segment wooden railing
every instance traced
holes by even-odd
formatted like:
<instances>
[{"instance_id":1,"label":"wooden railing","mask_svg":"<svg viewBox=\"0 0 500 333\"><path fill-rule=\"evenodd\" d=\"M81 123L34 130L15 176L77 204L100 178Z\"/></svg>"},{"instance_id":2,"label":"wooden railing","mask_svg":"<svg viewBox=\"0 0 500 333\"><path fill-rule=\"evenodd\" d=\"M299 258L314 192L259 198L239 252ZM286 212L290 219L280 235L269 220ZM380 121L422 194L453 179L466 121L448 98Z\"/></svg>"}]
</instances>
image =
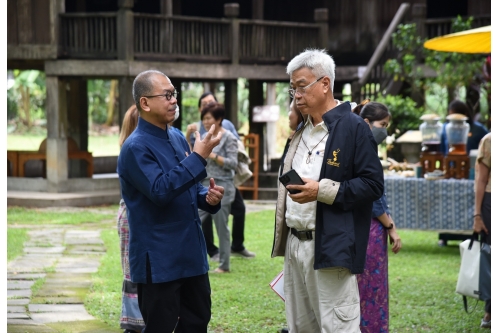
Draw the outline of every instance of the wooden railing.
<instances>
[{"instance_id":1,"label":"wooden railing","mask_svg":"<svg viewBox=\"0 0 500 333\"><path fill-rule=\"evenodd\" d=\"M239 32L239 58L241 63L260 63L264 62L279 63L286 63L299 53L308 47L319 47L320 28L318 24L313 24L252 20L239 20L240 24Z\"/></svg>"},{"instance_id":2,"label":"wooden railing","mask_svg":"<svg viewBox=\"0 0 500 333\"><path fill-rule=\"evenodd\" d=\"M76 14L61 14L60 57L67 58L110 59L171 60L196 60L197 62L274 63L286 64L291 58L308 47L322 47L321 36L326 33L320 23L305 24L301 23L226 18L218 19L196 17L133 13L128 22L126 17L121 19L120 13L78 13ZM126 53L131 41L130 58ZM125 56L121 53L125 49Z\"/></svg>"},{"instance_id":3,"label":"wooden railing","mask_svg":"<svg viewBox=\"0 0 500 333\"><path fill-rule=\"evenodd\" d=\"M436 37L452 33L452 22L457 18L454 17L450 18L428 19L425 21L426 29L426 37L430 39ZM484 15L482 16L474 16L472 23L472 28L474 28L491 25L491 15ZM467 16L463 19L466 20Z\"/></svg>"},{"instance_id":4,"label":"wooden railing","mask_svg":"<svg viewBox=\"0 0 500 333\"><path fill-rule=\"evenodd\" d=\"M230 21L226 19L212 19L195 17L177 16L168 17L160 15L144 14L134 14L134 53L136 58L173 59L196 59L199 61L230 61Z\"/></svg>"},{"instance_id":5,"label":"wooden railing","mask_svg":"<svg viewBox=\"0 0 500 333\"><path fill-rule=\"evenodd\" d=\"M72 13L70 14L60 14L60 56L74 58L97 58L104 59L117 57L117 17L116 13Z\"/></svg>"},{"instance_id":6,"label":"wooden railing","mask_svg":"<svg viewBox=\"0 0 500 333\"><path fill-rule=\"evenodd\" d=\"M361 101L367 98L374 99L380 91L381 91L388 85L392 78L384 70L384 65L388 59L396 57L398 52L393 45L392 40L392 34L396 31L399 24L403 22L410 9L410 4L406 3L402 3L397 12L383 36L381 41L378 45L365 70L358 82L356 82L353 88L353 101Z\"/></svg>"}]
</instances>

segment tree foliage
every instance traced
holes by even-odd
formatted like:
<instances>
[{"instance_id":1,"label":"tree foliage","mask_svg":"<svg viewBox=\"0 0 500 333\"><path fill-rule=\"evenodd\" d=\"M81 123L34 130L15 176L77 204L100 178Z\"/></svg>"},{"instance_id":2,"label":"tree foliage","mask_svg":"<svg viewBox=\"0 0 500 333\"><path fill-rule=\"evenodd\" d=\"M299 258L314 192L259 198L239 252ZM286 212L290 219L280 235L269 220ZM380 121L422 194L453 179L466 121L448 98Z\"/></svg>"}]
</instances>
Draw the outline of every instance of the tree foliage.
<instances>
[{"instance_id":1,"label":"tree foliage","mask_svg":"<svg viewBox=\"0 0 500 333\"><path fill-rule=\"evenodd\" d=\"M424 107L418 107L416 102L409 97L403 97L399 95L394 96L392 95L388 95L384 96L379 96L376 101L387 106L391 114L391 124L387 129L389 137L394 134L396 138L405 133L406 131L411 130L418 129L421 122L419 118L423 115L425 111Z\"/></svg>"},{"instance_id":2,"label":"tree foliage","mask_svg":"<svg viewBox=\"0 0 500 333\"><path fill-rule=\"evenodd\" d=\"M397 58L389 59L383 68L391 75L395 81L403 81L410 87L412 93L423 93L422 100L425 100L425 93L429 91L433 85L437 84L444 87L448 92L447 101L446 105L452 100L458 97L459 90L464 87L468 87L477 80L477 76L480 75L482 64L485 58L480 55L476 55L452 52L442 52L430 50L423 48L424 40L417 35L416 24L401 24L392 36L393 45L398 49L399 53ZM471 28L473 18L469 17L466 21L459 16L452 22L452 32L457 32L467 30ZM436 77L425 77L421 66L422 62L436 73ZM439 110L432 110L433 105L426 104L425 107L433 112L439 113Z\"/></svg>"},{"instance_id":3,"label":"tree foliage","mask_svg":"<svg viewBox=\"0 0 500 333\"><path fill-rule=\"evenodd\" d=\"M21 126L26 127L29 131L32 127L35 120L45 118L45 98L46 94L45 75L44 73L36 70L27 70L23 71L17 70L12 71L14 81L7 93L7 106L8 110L7 115L8 119L18 119Z\"/></svg>"}]
</instances>

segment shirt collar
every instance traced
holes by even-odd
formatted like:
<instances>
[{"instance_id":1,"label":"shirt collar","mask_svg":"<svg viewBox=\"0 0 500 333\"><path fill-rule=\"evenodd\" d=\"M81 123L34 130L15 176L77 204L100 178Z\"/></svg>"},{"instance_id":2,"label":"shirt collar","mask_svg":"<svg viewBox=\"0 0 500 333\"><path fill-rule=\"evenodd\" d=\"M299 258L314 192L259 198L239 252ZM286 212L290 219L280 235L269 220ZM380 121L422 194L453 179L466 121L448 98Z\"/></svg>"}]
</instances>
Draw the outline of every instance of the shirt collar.
<instances>
[{"instance_id":1,"label":"shirt collar","mask_svg":"<svg viewBox=\"0 0 500 333\"><path fill-rule=\"evenodd\" d=\"M311 118L308 114L307 118L306 123L305 121L304 127L310 126L312 130L312 128L314 128L319 125L320 126L326 131L328 131L328 127L325 125L324 121L322 121L315 126L312 123Z\"/></svg>"},{"instance_id":2,"label":"shirt collar","mask_svg":"<svg viewBox=\"0 0 500 333\"><path fill-rule=\"evenodd\" d=\"M140 117L139 118L139 119L137 127L141 130L147 133L160 138L164 139L168 139L168 135L166 131L157 126L152 124Z\"/></svg>"}]
</instances>

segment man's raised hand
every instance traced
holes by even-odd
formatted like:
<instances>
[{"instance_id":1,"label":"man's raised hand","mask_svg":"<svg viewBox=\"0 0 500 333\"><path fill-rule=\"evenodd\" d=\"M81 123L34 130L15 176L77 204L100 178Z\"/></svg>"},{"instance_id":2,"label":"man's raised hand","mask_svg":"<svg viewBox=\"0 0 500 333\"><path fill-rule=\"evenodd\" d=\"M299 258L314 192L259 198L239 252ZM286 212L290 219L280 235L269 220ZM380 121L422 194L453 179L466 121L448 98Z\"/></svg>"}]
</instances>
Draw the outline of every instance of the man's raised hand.
<instances>
[{"instance_id":1,"label":"man's raised hand","mask_svg":"<svg viewBox=\"0 0 500 333\"><path fill-rule=\"evenodd\" d=\"M214 133L215 127L213 124L210 129L207 133L203 140L200 139L200 135L198 131L195 132L195 141L193 151L197 153L201 156L206 159L211 153L213 148L217 146L220 142L222 136L222 132L219 132L215 138Z\"/></svg>"}]
</instances>

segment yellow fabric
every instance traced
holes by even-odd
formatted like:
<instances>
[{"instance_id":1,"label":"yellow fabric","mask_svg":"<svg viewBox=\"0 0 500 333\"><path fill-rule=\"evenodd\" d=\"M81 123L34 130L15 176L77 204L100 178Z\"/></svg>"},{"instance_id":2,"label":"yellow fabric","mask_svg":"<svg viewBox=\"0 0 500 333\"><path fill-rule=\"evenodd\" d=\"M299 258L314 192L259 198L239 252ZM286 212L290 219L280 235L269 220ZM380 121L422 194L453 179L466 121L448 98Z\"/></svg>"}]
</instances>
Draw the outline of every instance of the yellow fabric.
<instances>
[{"instance_id":1,"label":"yellow fabric","mask_svg":"<svg viewBox=\"0 0 500 333\"><path fill-rule=\"evenodd\" d=\"M446 35L434 38L429 40L424 43L425 48L437 51L467 53L491 53L491 25L479 28Z\"/></svg>"}]
</instances>

